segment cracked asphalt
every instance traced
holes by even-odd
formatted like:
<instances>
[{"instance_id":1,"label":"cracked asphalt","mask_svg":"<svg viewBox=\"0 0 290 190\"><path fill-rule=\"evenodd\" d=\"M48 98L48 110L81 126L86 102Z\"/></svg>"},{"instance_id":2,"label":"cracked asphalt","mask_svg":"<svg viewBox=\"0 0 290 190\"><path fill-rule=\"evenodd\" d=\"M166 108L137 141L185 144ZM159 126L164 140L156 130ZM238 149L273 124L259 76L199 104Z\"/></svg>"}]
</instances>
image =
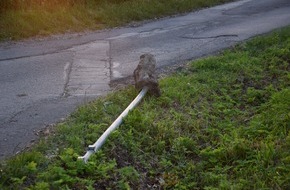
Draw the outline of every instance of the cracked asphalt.
<instances>
[{"instance_id":1,"label":"cracked asphalt","mask_svg":"<svg viewBox=\"0 0 290 190\"><path fill-rule=\"evenodd\" d=\"M34 39L17 42L0 42L0 160L19 152L33 141L38 139L37 132L43 129L48 125L58 122L67 117L76 107L111 91L110 84L114 81L130 76L137 65L141 54L148 53L155 55L157 62L157 67L161 68L212 54L255 36L269 32L275 29L290 25L290 0L243 0L178 16L140 23L136 26L79 34L73 34L59 35L43 39Z\"/></svg>"}]
</instances>

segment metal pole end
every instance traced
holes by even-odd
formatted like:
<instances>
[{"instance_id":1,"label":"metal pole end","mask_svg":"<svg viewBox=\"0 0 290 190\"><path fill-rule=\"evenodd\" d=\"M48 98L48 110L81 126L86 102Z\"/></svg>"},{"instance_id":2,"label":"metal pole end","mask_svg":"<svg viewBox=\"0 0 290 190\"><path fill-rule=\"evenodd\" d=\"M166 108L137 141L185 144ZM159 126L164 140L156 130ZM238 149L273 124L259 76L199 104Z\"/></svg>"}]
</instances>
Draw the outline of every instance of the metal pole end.
<instances>
[{"instance_id":1,"label":"metal pole end","mask_svg":"<svg viewBox=\"0 0 290 190\"><path fill-rule=\"evenodd\" d=\"M81 160L86 163L86 161L85 156L79 156L78 159Z\"/></svg>"}]
</instances>

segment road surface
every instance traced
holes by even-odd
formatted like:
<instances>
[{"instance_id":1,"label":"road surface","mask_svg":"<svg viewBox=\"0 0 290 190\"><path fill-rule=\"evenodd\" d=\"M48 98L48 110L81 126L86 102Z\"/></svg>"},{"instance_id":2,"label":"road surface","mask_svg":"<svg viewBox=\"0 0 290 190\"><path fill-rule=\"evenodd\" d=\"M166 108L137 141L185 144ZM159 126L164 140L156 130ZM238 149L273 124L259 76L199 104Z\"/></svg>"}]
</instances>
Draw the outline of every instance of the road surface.
<instances>
[{"instance_id":1,"label":"road surface","mask_svg":"<svg viewBox=\"0 0 290 190\"><path fill-rule=\"evenodd\" d=\"M133 24L129 27L82 34L72 34L60 35L43 39L28 40L20 42L8 42L0 43L0 155L0 159L11 156L22 149L38 137L35 133L48 125L59 121L73 111L77 106L101 95L108 93L111 89L109 84L113 81L130 76L138 63L140 55L144 53L154 54L157 60L158 68L198 58L216 52L257 35L269 32L278 28L290 25L290 0L244 0L197 11L184 15L147 22Z\"/></svg>"}]
</instances>

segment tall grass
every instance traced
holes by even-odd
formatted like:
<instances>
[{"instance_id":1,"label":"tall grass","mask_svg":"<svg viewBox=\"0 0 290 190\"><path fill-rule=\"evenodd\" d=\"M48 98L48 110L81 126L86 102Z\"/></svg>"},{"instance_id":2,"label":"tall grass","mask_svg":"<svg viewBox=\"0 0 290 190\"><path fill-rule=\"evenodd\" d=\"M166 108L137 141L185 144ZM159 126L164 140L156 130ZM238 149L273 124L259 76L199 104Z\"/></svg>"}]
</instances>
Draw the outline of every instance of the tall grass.
<instances>
[{"instance_id":1,"label":"tall grass","mask_svg":"<svg viewBox=\"0 0 290 190\"><path fill-rule=\"evenodd\" d=\"M73 6L77 4L87 4L88 1L93 1L91 0L1 0L0 3L0 8L1 12L3 12L9 10L26 10L40 8L44 8L60 6Z\"/></svg>"},{"instance_id":2,"label":"tall grass","mask_svg":"<svg viewBox=\"0 0 290 190\"><path fill-rule=\"evenodd\" d=\"M9 39L20 39L40 35L48 35L58 33L71 32L75 32L87 30L94 30L109 27L122 25L129 22L165 16L188 11L217 4L226 2L232 0L184 0L182 1L176 0L96 0L0 0L0 40Z\"/></svg>"}]
</instances>

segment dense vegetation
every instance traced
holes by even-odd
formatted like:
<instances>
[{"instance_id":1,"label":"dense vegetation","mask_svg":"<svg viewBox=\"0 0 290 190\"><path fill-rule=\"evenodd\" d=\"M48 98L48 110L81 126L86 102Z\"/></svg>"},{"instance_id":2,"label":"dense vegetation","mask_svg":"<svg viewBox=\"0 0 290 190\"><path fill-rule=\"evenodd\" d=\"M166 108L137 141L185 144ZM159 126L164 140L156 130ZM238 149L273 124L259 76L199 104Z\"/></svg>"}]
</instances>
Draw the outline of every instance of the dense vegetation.
<instances>
[{"instance_id":1,"label":"dense vegetation","mask_svg":"<svg viewBox=\"0 0 290 190\"><path fill-rule=\"evenodd\" d=\"M36 36L43 36L60 33L69 32L76 32L88 30L95 30L110 27L119 26L134 21L156 18L201 8L231 1L233 0L146 0L0 0L0 40L15 39L19 39Z\"/></svg>"},{"instance_id":2,"label":"dense vegetation","mask_svg":"<svg viewBox=\"0 0 290 190\"><path fill-rule=\"evenodd\" d=\"M77 159L78 155L83 155L86 147L94 142L131 101L137 93L132 87L115 93L80 108L66 121L56 126L49 137L44 138L36 147L1 164L0 175L0 189L133 189L279 189L290 189L290 63L290 27L264 37L260 37L234 47L216 56L192 62L185 68L172 75L161 80L162 97L156 98L147 96L138 108L131 112L119 129L112 134L101 150L91 157L87 165Z\"/></svg>"},{"instance_id":3,"label":"dense vegetation","mask_svg":"<svg viewBox=\"0 0 290 190\"><path fill-rule=\"evenodd\" d=\"M97 4L103 1L104 2L105 1L115 3L121 3L129 0L1 0L0 3L0 9L1 11L14 10L26 10L38 8L42 7L45 8L59 6L73 6L79 4L79 5L84 4L82 5L93 4Z\"/></svg>"}]
</instances>

